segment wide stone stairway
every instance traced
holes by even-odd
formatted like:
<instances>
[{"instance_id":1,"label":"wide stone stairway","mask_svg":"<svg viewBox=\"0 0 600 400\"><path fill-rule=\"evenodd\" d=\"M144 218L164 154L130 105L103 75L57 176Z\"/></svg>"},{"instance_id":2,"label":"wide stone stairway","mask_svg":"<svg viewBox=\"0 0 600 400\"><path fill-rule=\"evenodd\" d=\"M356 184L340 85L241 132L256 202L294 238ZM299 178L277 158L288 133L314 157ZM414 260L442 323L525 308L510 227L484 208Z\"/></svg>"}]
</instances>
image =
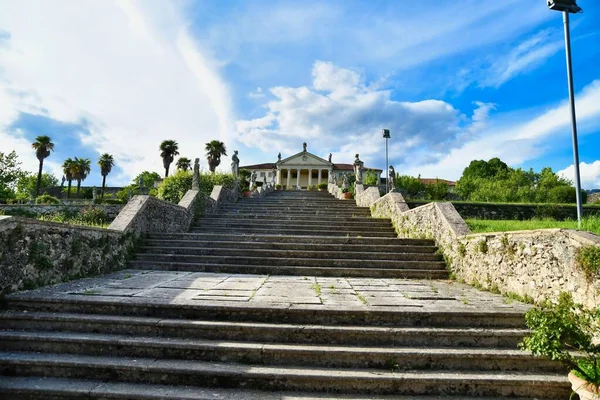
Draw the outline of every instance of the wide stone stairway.
<instances>
[{"instance_id":1,"label":"wide stone stairway","mask_svg":"<svg viewBox=\"0 0 600 400\"><path fill-rule=\"evenodd\" d=\"M569 399L570 389L562 366L517 350L517 344L526 333L523 316L528 307L447 279L447 270L432 241L421 239L398 239L389 219L372 219L368 210L321 192L285 191L257 199L245 199L222 209L218 215L202 217L189 233L151 234L128 270L11 295L5 299L0 316L0 399L55 399L78 398L111 399L421 399Z\"/></svg>"}]
</instances>

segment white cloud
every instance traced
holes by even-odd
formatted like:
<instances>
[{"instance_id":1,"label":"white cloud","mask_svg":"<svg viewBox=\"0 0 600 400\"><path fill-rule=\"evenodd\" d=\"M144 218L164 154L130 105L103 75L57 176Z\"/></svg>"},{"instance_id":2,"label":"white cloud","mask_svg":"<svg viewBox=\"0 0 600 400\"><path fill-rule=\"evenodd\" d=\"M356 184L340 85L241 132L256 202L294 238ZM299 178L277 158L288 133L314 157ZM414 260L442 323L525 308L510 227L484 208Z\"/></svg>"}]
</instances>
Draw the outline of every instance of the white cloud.
<instances>
[{"instance_id":1,"label":"white cloud","mask_svg":"<svg viewBox=\"0 0 600 400\"><path fill-rule=\"evenodd\" d=\"M597 160L591 163L580 162L580 175L581 187L588 190L593 189L600 189L600 160ZM571 166L557 172L557 174L565 178L575 182L575 173L574 164L569 165Z\"/></svg>"},{"instance_id":2,"label":"white cloud","mask_svg":"<svg viewBox=\"0 0 600 400\"><path fill-rule=\"evenodd\" d=\"M363 77L355 71L338 67L331 63L319 61L314 64L312 72L312 87L275 87L270 89L274 99L266 103L267 113L261 118L237 121L236 126L239 141L249 147L256 147L265 152L276 150L288 155L300 151L302 142L308 142L309 149L324 157L332 151L334 162L351 163L357 152L365 162L380 164L384 145L380 130L385 127L391 130L393 139L390 149L390 155L393 162L398 161L413 164L417 164L439 159L444 154L483 127L493 104L476 103L473 118L463 115L451 105L443 101L432 99L416 102L402 102L391 100L389 91L377 89L367 85Z\"/></svg>"},{"instance_id":3,"label":"white cloud","mask_svg":"<svg viewBox=\"0 0 600 400\"><path fill-rule=\"evenodd\" d=\"M204 143L216 138L230 144L229 134L233 126L228 89L221 79L214 63L206 57L207 52L192 39L180 9L185 4L156 1L81 2L76 0L45 1L0 2L0 29L10 33L10 38L0 51L0 136L3 144L24 152L23 138L8 134L7 128L22 111L39 114L67 123L88 122L91 134L82 136L82 142L99 152L113 153L117 163L125 172L121 177L113 177L114 184L127 182L133 176L145 169L162 171L158 148L160 140L173 138L179 142L182 156L203 158ZM22 154L21 159L31 158L31 154Z\"/></svg>"},{"instance_id":4,"label":"white cloud","mask_svg":"<svg viewBox=\"0 0 600 400\"><path fill-rule=\"evenodd\" d=\"M461 146L450 151L438 161L416 166L409 166L406 170L408 174L432 177L438 176L449 179L457 179L471 160L476 159L482 159L487 160L497 156L510 165L516 165L538 157L548 150L548 146L556 144L558 140L563 140L564 144L570 146L570 121L569 106L566 101L559 105L541 113L536 116L524 115L521 120L504 123L492 120L488 121L489 125L486 129L482 129L477 138ZM581 92L576 94L578 123L581 134L600 129L600 79L585 87Z\"/></svg>"}]
</instances>

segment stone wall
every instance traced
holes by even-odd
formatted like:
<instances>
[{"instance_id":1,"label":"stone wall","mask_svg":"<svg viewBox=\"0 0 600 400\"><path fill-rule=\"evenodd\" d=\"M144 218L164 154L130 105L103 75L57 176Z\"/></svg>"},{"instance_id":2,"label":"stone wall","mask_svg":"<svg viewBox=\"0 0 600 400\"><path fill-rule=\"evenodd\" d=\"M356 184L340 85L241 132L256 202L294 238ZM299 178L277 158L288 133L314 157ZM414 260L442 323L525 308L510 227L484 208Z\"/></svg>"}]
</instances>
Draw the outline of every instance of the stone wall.
<instances>
[{"instance_id":1,"label":"stone wall","mask_svg":"<svg viewBox=\"0 0 600 400\"><path fill-rule=\"evenodd\" d=\"M577 220L577 211L575 205L531 204L511 204L479 203L451 202L460 215L466 219L470 218L494 220L526 220L536 218L552 218L558 220L564 220L568 219ZM596 215L600 215L600 207L584 207L583 212L584 216ZM406 201L410 208L414 208L431 203L427 201L412 201Z\"/></svg>"},{"instance_id":2,"label":"stone wall","mask_svg":"<svg viewBox=\"0 0 600 400\"><path fill-rule=\"evenodd\" d=\"M586 203L587 202L588 204L599 203L600 203L600 192L595 192L597 193L588 194Z\"/></svg>"},{"instance_id":3,"label":"stone wall","mask_svg":"<svg viewBox=\"0 0 600 400\"><path fill-rule=\"evenodd\" d=\"M94 205L69 204L49 205L28 205L30 204L12 205L0 204L0 211L4 212L7 215L23 215L21 216L29 215L34 216L48 215L60 212L68 212L77 213L83 210L91 207L99 209L102 209L110 220L114 219L124 207L124 205L108 205L104 204Z\"/></svg>"},{"instance_id":4,"label":"stone wall","mask_svg":"<svg viewBox=\"0 0 600 400\"><path fill-rule=\"evenodd\" d=\"M529 297L535 301L556 300L561 291L570 291L576 301L590 307L600 306L600 283L597 277L589 279L575 261L575 254L581 247L591 245L600 246L600 237L591 233L557 229L473 234L451 203L432 203L408 210L399 193L392 193L383 197L373 204L371 208L373 216L391 218L400 237L433 239L443 253L448 266L458 279L467 283L505 294L516 294L524 298Z\"/></svg>"},{"instance_id":5,"label":"stone wall","mask_svg":"<svg viewBox=\"0 0 600 400\"><path fill-rule=\"evenodd\" d=\"M48 222L18 217L0 217L0 297L13 291L33 288L88 276L102 274L124 268L129 256L135 251L139 236L132 232L128 233Z\"/></svg>"},{"instance_id":6,"label":"stone wall","mask_svg":"<svg viewBox=\"0 0 600 400\"><path fill-rule=\"evenodd\" d=\"M376 201L381 197L378 187L369 187L365 189L364 185L360 184L356 184L355 189L355 198L357 206L362 207L369 207Z\"/></svg>"}]
</instances>

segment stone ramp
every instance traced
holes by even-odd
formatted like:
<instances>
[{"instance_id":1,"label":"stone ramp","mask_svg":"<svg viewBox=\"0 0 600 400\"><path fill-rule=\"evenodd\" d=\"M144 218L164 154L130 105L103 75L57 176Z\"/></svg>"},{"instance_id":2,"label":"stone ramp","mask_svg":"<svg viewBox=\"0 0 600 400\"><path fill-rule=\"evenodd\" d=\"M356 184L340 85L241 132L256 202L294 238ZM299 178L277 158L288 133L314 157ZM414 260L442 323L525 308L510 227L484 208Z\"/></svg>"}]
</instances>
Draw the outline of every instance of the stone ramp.
<instances>
[{"instance_id":1,"label":"stone ramp","mask_svg":"<svg viewBox=\"0 0 600 400\"><path fill-rule=\"evenodd\" d=\"M443 261L430 239L398 239L389 220L369 218L369 210L356 207L353 202L335 200L325 192L277 192L261 199L247 199L223 209L221 215L202 218L190 233L152 234L127 271L9 295L0 314L0 398L33 399L93 398L98 399L411 399L568 399L569 385L561 366L517 350L517 344L526 333L523 315L530 307L444 279L448 275Z\"/></svg>"}]
</instances>

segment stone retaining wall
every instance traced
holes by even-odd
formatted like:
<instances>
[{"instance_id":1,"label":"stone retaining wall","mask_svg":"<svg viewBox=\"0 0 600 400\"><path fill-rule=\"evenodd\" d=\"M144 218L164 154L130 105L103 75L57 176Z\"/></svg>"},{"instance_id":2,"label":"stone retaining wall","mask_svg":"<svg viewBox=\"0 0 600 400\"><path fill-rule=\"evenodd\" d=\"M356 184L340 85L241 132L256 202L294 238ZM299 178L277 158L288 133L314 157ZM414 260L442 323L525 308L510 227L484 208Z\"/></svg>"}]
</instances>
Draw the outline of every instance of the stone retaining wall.
<instances>
[{"instance_id":1,"label":"stone retaining wall","mask_svg":"<svg viewBox=\"0 0 600 400\"><path fill-rule=\"evenodd\" d=\"M561 291L572 292L575 301L591 308L600 306L600 282L597 276L590 279L576 263L575 256L578 250L584 246L600 246L600 237L592 233L558 229L472 234L467 225L451 203L432 203L408 210L399 193L391 193L376 201L371 207L372 215L376 217L387 217L391 218L400 237L433 239L442 251L449 267L459 280L478 286L505 294L514 293L524 298L529 297L535 301L556 300Z\"/></svg>"},{"instance_id":2,"label":"stone retaining wall","mask_svg":"<svg viewBox=\"0 0 600 400\"><path fill-rule=\"evenodd\" d=\"M38 287L88 276L102 274L124 268L129 256L135 251L139 236L132 232L129 233L40 221L28 218L12 217L0 217L0 297L14 291Z\"/></svg>"},{"instance_id":3,"label":"stone retaining wall","mask_svg":"<svg viewBox=\"0 0 600 400\"><path fill-rule=\"evenodd\" d=\"M369 207L376 201L380 198L380 193L378 187L369 187L365 189L364 185L358 183L355 187L355 198L357 206L362 207Z\"/></svg>"},{"instance_id":4,"label":"stone retaining wall","mask_svg":"<svg viewBox=\"0 0 600 400\"><path fill-rule=\"evenodd\" d=\"M0 204L0 210L4 212L7 215L35 215L37 216L54 214L60 212L71 212L76 213L91 207L99 209L102 209L110 220L114 219L124 207L124 205L108 205L104 204L92 205L70 204L48 205L31 205L27 204L13 205Z\"/></svg>"}]
</instances>

